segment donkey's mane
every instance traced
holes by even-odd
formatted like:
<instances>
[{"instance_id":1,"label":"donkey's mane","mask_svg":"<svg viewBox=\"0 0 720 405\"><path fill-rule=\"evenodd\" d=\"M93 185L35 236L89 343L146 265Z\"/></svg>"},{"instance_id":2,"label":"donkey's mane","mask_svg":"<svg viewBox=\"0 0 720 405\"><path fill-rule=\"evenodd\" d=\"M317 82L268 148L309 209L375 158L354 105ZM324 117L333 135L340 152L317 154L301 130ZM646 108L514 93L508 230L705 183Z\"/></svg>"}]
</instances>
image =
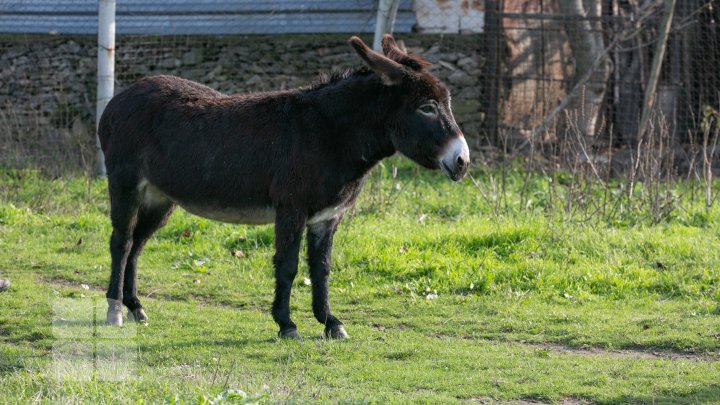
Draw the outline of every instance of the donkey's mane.
<instances>
[{"instance_id":1,"label":"donkey's mane","mask_svg":"<svg viewBox=\"0 0 720 405\"><path fill-rule=\"evenodd\" d=\"M371 70L364 66L356 69L347 68L341 69L333 69L328 72L321 72L319 76L309 87L310 90L316 90L333 85L350 78L367 76L373 73Z\"/></svg>"},{"instance_id":2,"label":"donkey's mane","mask_svg":"<svg viewBox=\"0 0 720 405\"><path fill-rule=\"evenodd\" d=\"M307 88L310 90L318 90L333 85L350 78L367 76L374 72L365 66L359 68L355 69L348 68L340 69L335 68L328 72L321 72L318 78ZM389 49L386 56L391 59L415 71L420 71L424 70L432 65L429 61L423 59L420 55L398 51L397 49Z\"/></svg>"}]
</instances>

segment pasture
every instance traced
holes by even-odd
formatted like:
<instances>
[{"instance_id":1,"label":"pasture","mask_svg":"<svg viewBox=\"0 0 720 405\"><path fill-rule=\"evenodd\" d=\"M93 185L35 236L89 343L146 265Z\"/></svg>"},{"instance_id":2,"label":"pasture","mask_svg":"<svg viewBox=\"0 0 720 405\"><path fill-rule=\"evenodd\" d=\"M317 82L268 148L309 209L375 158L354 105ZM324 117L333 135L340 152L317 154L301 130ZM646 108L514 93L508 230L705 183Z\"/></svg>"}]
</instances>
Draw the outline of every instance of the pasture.
<instances>
[{"instance_id":1,"label":"pasture","mask_svg":"<svg viewBox=\"0 0 720 405\"><path fill-rule=\"evenodd\" d=\"M315 402L425 402L690 403L717 402L720 398L720 211L716 204L707 210L702 199L689 197L688 183L666 186L683 203L659 219L623 196L603 216L580 202L558 175L528 174L514 164L502 172L507 192L497 199L490 192L498 169L472 168L471 178L453 184L441 173L422 170L403 158L394 157L374 169L355 207L341 224L335 239L330 292L336 314L344 320L351 339L344 341L322 339L323 328L312 316L307 265L302 262L290 305L303 341L280 340L270 312L274 282L272 266L273 226L228 225L195 217L179 210L148 244L139 264L139 293L151 318L148 326L128 326L120 332L103 324L110 260L108 245L110 233L106 181L81 176L51 180L29 171L0 171L0 277L10 277L13 286L0 297L0 402L150 403ZM105 379L92 367L75 379L53 373L60 343L73 341L58 335L57 303L102 306L89 338L91 366L102 356L99 345L109 341L132 348L133 374L114 381ZM608 190L589 185L584 198L593 200ZM243 399L228 390L242 390L248 395Z\"/></svg>"}]
</instances>

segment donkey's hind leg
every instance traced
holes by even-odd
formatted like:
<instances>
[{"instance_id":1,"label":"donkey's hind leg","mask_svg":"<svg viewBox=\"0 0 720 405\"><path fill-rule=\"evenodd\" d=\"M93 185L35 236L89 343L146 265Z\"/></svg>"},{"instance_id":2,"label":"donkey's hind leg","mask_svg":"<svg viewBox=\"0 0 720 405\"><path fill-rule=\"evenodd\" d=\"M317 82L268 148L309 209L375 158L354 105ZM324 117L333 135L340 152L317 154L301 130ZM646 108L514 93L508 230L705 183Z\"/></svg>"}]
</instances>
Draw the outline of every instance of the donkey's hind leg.
<instances>
[{"instance_id":1,"label":"donkey's hind leg","mask_svg":"<svg viewBox=\"0 0 720 405\"><path fill-rule=\"evenodd\" d=\"M138 210L140 203L140 195L137 179L132 176L111 176L107 179L110 193L111 219L113 229L110 241L111 265L111 275L108 289L106 296L108 303L107 322L112 325L121 326L123 322L122 315L123 286L124 282L124 272L133 243L133 234L137 221Z\"/></svg>"},{"instance_id":2,"label":"donkey's hind leg","mask_svg":"<svg viewBox=\"0 0 720 405\"><path fill-rule=\"evenodd\" d=\"M133 243L127 261L124 273L123 296L123 303L128 309L128 319L140 322L146 322L148 318L138 298L137 289L137 266L138 258L142 251L146 243L155 231L165 225L175 206L170 200L154 198L155 199L148 198L151 191L146 190L144 200L140 207L138 212L137 221L133 234Z\"/></svg>"}]
</instances>

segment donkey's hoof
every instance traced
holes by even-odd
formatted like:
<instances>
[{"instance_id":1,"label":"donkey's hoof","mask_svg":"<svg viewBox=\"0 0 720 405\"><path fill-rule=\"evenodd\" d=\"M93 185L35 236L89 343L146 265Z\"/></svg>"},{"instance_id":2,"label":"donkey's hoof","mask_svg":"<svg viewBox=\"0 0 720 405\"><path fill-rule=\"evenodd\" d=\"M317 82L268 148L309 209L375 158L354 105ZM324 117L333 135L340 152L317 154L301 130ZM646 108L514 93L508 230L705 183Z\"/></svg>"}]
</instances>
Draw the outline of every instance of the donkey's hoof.
<instances>
[{"instance_id":1,"label":"donkey's hoof","mask_svg":"<svg viewBox=\"0 0 720 405\"><path fill-rule=\"evenodd\" d=\"M148 322L148 318L143 308L137 308L134 310L129 310L128 313L128 319L131 321L143 323L147 323Z\"/></svg>"},{"instance_id":2,"label":"donkey's hoof","mask_svg":"<svg viewBox=\"0 0 720 405\"><path fill-rule=\"evenodd\" d=\"M107 324L111 325L112 326L123 326L123 317L122 312L109 310L107 314Z\"/></svg>"},{"instance_id":3,"label":"donkey's hoof","mask_svg":"<svg viewBox=\"0 0 720 405\"><path fill-rule=\"evenodd\" d=\"M122 304L119 300L107 299L108 303L108 307L107 316L106 320L109 325L116 326L123 326Z\"/></svg>"},{"instance_id":4,"label":"donkey's hoof","mask_svg":"<svg viewBox=\"0 0 720 405\"><path fill-rule=\"evenodd\" d=\"M332 339L348 339L349 337L342 324L339 324L325 329L325 337Z\"/></svg>"},{"instance_id":5,"label":"donkey's hoof","mask_svg":"<svg viewBox=\"0 0 720 405\"><path fill-rule=\"evenodd\" d=\"M302 340L301 336L298 331L297 329L291 329L283 331L281 330L279 333L279 337L283 339L285 339Z\"/></svg>"}]
</instances>

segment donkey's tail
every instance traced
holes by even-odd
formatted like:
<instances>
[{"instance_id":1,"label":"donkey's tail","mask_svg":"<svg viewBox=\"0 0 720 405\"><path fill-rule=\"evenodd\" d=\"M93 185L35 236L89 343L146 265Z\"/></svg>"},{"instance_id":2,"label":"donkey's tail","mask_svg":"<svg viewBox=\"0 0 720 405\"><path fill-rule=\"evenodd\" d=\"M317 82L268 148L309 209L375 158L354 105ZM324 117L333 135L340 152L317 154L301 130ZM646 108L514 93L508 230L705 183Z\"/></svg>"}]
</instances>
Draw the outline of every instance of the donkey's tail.
<instances>
[{"instance_id":1,"label":"donkey's tail","mask_svg":"<svg viewBox=\"0 0 720 405\"><path fill-rule=\"evenodd\" d=\"M108 104L104 110L99 122L98 127L98 138L100 142L101 148L103 152L106 152L109 143L109 139L111 134L111 125L112 105L111 107L112 101Z\"/></svg>"}]
</instances>

